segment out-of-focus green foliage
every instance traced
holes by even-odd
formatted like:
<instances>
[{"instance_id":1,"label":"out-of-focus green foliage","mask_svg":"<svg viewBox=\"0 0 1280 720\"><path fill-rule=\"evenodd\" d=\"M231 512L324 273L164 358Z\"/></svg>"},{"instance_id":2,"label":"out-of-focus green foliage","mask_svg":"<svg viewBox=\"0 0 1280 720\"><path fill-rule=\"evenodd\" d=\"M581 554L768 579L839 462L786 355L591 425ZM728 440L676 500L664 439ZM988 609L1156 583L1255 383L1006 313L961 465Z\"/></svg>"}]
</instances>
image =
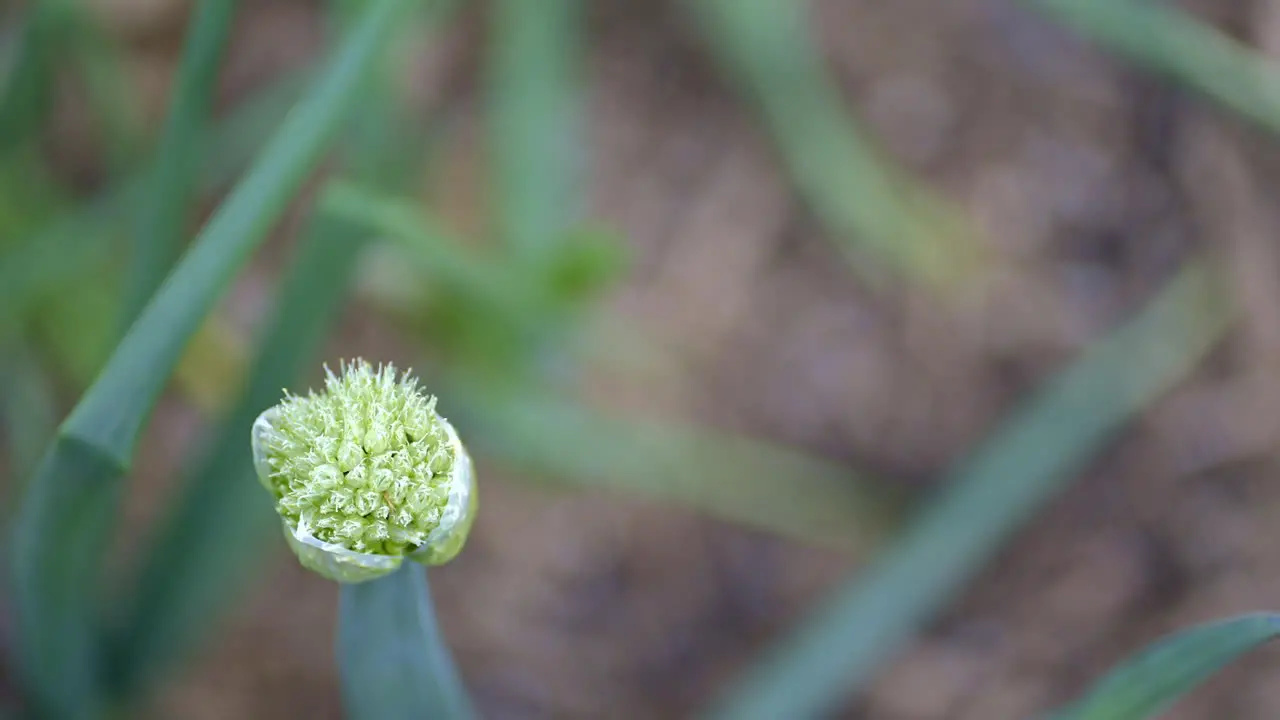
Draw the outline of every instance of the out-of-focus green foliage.
<instances>
[{"instance_id":1,"label":"out-of-focus green foliage","mask_svg":"<svg viewBox=\"0 0 1280 720\"><path fill-rule=\"evenodd\" d=\"M754 665L710 717L738 720L820 716L842 697L865 686L888 658L925 625L1001 546L1018 527L1057 492L1124 424L1189 372L1224 332L1228 315L1222 297L1203 266L1189 266L1137 316L1092 347L1070 367L1057 376L954 470L939 495L928 503L870 567L857 573L778 647Z\"/></svg>"},{"instance_id":2,"label":"out-of-focus green foliage","mask_svg":"<svg viewBox=\"0 0 1280 720\"><path fill-rule=\"evenodd\" d=\"M510 468L540 476L551 486L618 490L693 509L718 517L849 553L862 553L877 545L901 520L905 498L871 479L805 454L760 440L716 432L688 424L624 418L574 403L545 390L492 394L470 386L457 394L474 399L465 418L475 430L475 446Z\"/></svg>"},{"instance_id":3,"label":"out-of-focus green foliage","mask_svg":"<svg viewBox=\"0 0 1280 720\"><path fill-rule=\"evenodd\" d=\"M88 7L79 7L79 0L49 2L45 0L39 6L64 4L73 9L73 21L70 26L71 36L66 43L66 57L84 89L89 109L96 121L97 139L107 166L118 173L132 170L144 148L144 133L140 108L132 101L129 89L130 76L122 61L122 55L116 39L102 29Z\"/></svg>"},{"instance_id":4,"label":"out-of-focus green foliage","mask_svg":"<svg viewBox=\"0 0 1280 720\"><path fill-rule=\"evenodd\" d=\"M77 14L74 3L49 1L37 3L20 18L13 43L14 49L9 60L9 71L0 83L0 158L5 158L14 148L27 143L33 132L45 119L49 108L55 59L64 47Z\"/></svg>"},{"instance_id":5,"label":"out-of-focus green foliage","mask_svg":"<svg viewBox=\"0 0 1280 720\"><path fill-rule=\"evenodd\" d=\"M1149 0L1027 0L1028 4L1101 46L1111 50L1150 71L1168 78L1202 94L1252 122L1274 133L1280 132L1280 70L1272 59L1233 40L1221 32L1166 4Z\"/></svg>"},{"instance_id":6,"label":"out-of-focus green foliage","mask_svg":"<svg viewBox=\"0 0 1280 720\"><path fill-rule=\"evenodd\" d=\"M127 327L163 280L181 249L181 235L191 208L195 179L199 174L199 142L206 133L216 80L237 4L234 0L202 0L193 14L170 110L157 150L157 160L148 183L136 234L123 326Z\"/></svg>"},{"instance_id":7,"label":"out-of-focus green foliage","mask_svg":"<svg viewBox=\"0 0 1280 720\"><path fill-rule=\"evenodd\" d=\"M370 5L361 23L350 33L320 81L281 126L249 172L194 241L193 248L145 308L95 382L62 425L34 477L19 514L14 552L14 599L17 612L22 671L33 712L58 717L90 718L100 715L94 600L101 570L101 556L113 528L123 477L129 470L141 430L184 347L223 290L284 209L323 152L353 104L355 93L406 3L401 0L381 0Z\"/></svg>"},{"instance_id":8,"label":"out-of-focus green foliage","mask_svg":"<svg viewBox=\"0 0 1280 720\"><path fill-rule=\"evenodd\" d=\"M112 640L115 694L126 697L149 685L149 681L187 653L216 626L217 617L260 563L263 548L279 537L279 521L265 500L246 446L247 430L261 411L279 400L280 390L300 377L346 301L367 233L354 223L316 212L307 225L279 291L273 316L263 332L247 385L235 408L222 419L218 432L194 465L178 501L156 536L134 592L127 602ZM369 77L359 91L363 112L351 123L341 159L355 174L379 185L400 186L414 173L422 139L408 134L393 121L397 111L381 74ZM426 22L408 26L425 34L439 20L430 15ZM446 10L448 3L436 3L437 13Z\"/></svg>"},{"instance_id":9,"label":"out-of-focus green foliage","mask_svg":"<svg viewBox=\"0 0 1280 720\"><path fill-rule=\"evenodd\" d=\"M871 268L886 269L931 286L950 287L982 270L981 253L960 213L913 181L885 157L859 121L847 111L806 26L806 3L789 0L685 0L719 62L740 87L751 106L758 108L800 193L829 230L836 243L850 255L852 266L870 283L884 276Z\"/></svg>"},{"instance_id":10,"label":"out-of-focus green foliage","mask_svg":"<svg viewBox=\"0 0 1280 720\"><path fill-rule=\"evenodd\" d=\"M864 551L898 529L904 499L853 470L767 443L677 424L615 416L572 399L586 319L628 267L624 243L606 228L586 222L583 148L586 5L579 0L490 0L486 9L483 97L487 182L485 238L462 238L433 220L429 204L409 199L431 135L396 102L387 55L395 39L439 27L458 1L341 0L339 14L352 24L332 65L285 78L220 122L208 110L234 2L201 2L194 15L165 132L155 149L145 147L117 48L75 0L37 0L22 10L0 90L0 346L7 473L34 481L21 506L10 593L20 617L23 691L32 713L79 719L111 709L127 711L209 634L279 533L254 478L247 439L250 421L309 365L368 259L393 261L363 276L362 295L415 342L471 447L524 478L557 487L620 489L835 548ZM1088 351L955 469L884 553L713 707L715 717L810 717L863 686L890 654L925 625L1003 543L1129 420L1190 368L1226 326L1225 310L1204 269L1193 266L1132 323ZM760 117L799 193L851 259L860 280L942 284L983 272L985 260L960 213L890 163L840 95L805 24L805 3L782 0L688 0L686 6L720 67ZM418 571L404 571L373 584L343 590L338 651L346 710L351 717L472 714ZM1280 129L1280 81L1266 60L1175 9L1135 0L1028 0L1049 16L1271 130ZM139 433L170 376L217 427L187 467L184 484L143 553L139 573L105 613L94 591ZM1123 667L1060 718L1141 718L1274 632L1269 615L1193 629ZM213 303L298 192L355 105L362 109L342 147L343 180L327 184L291 255L264 332L246 341L205 320ZM80 82L109 171L106 188L79 202L44 164L38 140L49 116L54 79L67 70ZM197 199L220 189L251 165L166 282ZM55 433L58 390L88 390ZM113 350L118 331L140 312L138 321ZM312 93L285 115L308 80ZM253 342L245 369L237 342Z\"/></svg>"},{"instance_id":11,"label":"out-of-focus green foliage","mask_svg":"<svg viewBox=\"0 0 1280 720\"><path fill-rule=\"evenodd\" d=\"M563 308L591 301L588 293L613 274L618 258L609 246L593 240L564 242L548 269L547 296L531 296L528 290L534 271L477 258L408 203L381 197L347 184L334 184L325 193L324 208L339 217L365 221L387 238L443 304L464 306L468 315L456 314L458 324L485 319L467 335L450 335L448 329L467 330L446 322L433 325L429 338L459 352L447 358L461 368L446 370L454 395L468 400L460 407L463 426L474 431L478 449L513 466L571 486L611 487L686 505L717 515L835 547L861 549L896 517L898 499L872 482L852 477L847 470L757 441L722 436L692 427L612 418L538 388L540 381L490 386L492 374L475 372L482 354L538 343L540 332L560 336ZM524 282L514 282L514 272L524 272Z\"/></svg>"},{"instance_id":12,"label":"out-of-focus green foliage","mask_svg":"<svg viewBox=\"0 0 1280 720\"><path fill-rule=\"evenodd\" d=\"M1091 349L1079 363L1057 379L1025 413L1018 414L949 481L947 492L931 503L875 565L855 579L751 671L712 713L715 718L810 717L866 684L894 650L919 630L1014 526L1025 517L1115 428L1188 368L1225 326L1217 293L1207 292L1199 271L1186 275L1122 335ZM1103 44L1204 93L1263 126L1277 129L1280 75L1259 58L1181 12L1144 0L1029 0ZM1270 624L1254 618L1250 623L1195 632L1163 649L1156 664L1139 661L1107 683L1105 694L1076 707L1109 708L1121 697L1144 700L1134 708L1151 711L1270 633ZM1148 345L1148 352L1132 354L1130 344ZM1154 686L1160 673L1171 686Z\"/></svg>"},{"instance_id":13,"label":"out-of-focus green foliage","mask_svg":"<svg viewBox=\"0 0 1280 720\"><path fill-rule=\"evenodd\" d=\"M4 383L0 390L0 414L9 455L6 474L10 481L0 487L0 532L8 526L14 499L18 497L27 477L33 472L39 460L38 450L46 445L53 436L56 424L54 391L47 375L40 366L29 347L11 344L0 367ZM4 559L0 559L0 565L4 565Z\"/></svg>"},{"instance_id":14,"label":"out-of-focus green foliage","mask_svg":"<svg viewBox=\"0 0 1280 720\"><path fill-rule=\"evenodd\" d=\"M1145 720L1156 717L1183 696L1223 667L1247 652L1280 636L1280 616L1269 613L1251 615L1210 623L1185 630L1163 639L1113 670L1083 698L1055 714L1048 720Z\"/></svg>"},{"instance_id":15,"label":"out-of-focus green foliage","mask_svg":"<svg viewBox=\"0 0 1280 720\"><path fill-rule=\"evenodd\" d=\"M109 287L110 293L76 298L76 302L97 306L88 311L115 315L120 301L117 254L134 206L146 195L142 177L129 177L114 184L78 206L70 206L46 176L47 170L36 160L10 164L5 187L0 243L4 253L0 268L0 329L25 327L48 340L47 356L80 388L88 385L106 358L114 335L111 324L74 325L79 308L70 310L72 325L62 321L68 314L62 310L81 286ZM200 189L206 193L220 187L243 169L273 126L280 121L297 96L307 72L286 76L228 115L198 143L201 153Z\"/></svg>"},{"instance_id":16,"label":"out-of-focus green foliage","mask_svg":"<svg viewBox=\"0 0 1280 720\"><path fill-rule=\"evenodd\" d=\"M581 193L579 185L582 124L577 84L581 66L582 0L546 0L533 4L522 0L493 0L487 72L490 171L494 194L492 214L496 236L518 261L536 266L550 255L577 214Z\"/></svg>"},{"instance_id":17,"label":"out-of-focus green foliage","mask_svg":"<svg viewBox=\"0 0 1280 720\"><path fill-rule=\"evenodd\" d=\"M133 588L125 597L109 636L111 692L123 699L148 689L152 682L213 631L227 605L265 556L263 549L279 538L279 522L254 475L251 455L246 452L248 428L261 410L280 399L280 388L293 382L304 372L346 296L344 290L350 280L361 245L349 228L336 223L313 219L301 240L277 296L274 313L266 326L243 393L192 465L177 501L157 531Z\"/></svg>"}]
</instances>

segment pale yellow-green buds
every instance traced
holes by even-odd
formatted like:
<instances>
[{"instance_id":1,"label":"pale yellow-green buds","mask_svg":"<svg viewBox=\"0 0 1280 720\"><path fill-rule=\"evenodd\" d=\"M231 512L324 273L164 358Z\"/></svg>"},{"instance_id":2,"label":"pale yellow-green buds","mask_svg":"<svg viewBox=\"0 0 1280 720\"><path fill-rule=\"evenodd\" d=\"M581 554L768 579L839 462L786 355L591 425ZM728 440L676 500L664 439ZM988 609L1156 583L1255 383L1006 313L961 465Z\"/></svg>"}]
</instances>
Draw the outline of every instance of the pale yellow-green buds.
<instances>
[{"instance_id":1,"label":"pale yellow-green buds","mask_svg":"<svg viewBox=\"0 0 1280 720\"><path fill-rule=\"evenodd\" d=\"M475 517L477 502L473 464L452 425L435 411L436 398L421 393L408 373L398 378L391 364L375 368L361 359L342 366L340 376L328 370L325 391L302 397L286 393L285 400L261 414L252 427L252 449L259 479L272 494L289 544L304 566L338 582L360 582L388 574L399 567L404 558L430 565L446 563L461 550Z\"/></svg>"}]
</instances>

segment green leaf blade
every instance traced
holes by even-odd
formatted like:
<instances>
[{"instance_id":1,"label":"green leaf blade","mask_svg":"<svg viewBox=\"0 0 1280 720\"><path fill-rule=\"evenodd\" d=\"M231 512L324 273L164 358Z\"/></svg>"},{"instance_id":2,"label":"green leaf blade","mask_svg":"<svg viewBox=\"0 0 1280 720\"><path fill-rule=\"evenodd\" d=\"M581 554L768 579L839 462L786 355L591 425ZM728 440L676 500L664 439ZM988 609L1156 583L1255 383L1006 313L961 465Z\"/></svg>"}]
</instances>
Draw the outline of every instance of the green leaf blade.
<instances>
[{"instance_id":1,"label":"green leaf blade","mask_svg":"<svg viewBox=\"0 0 1280 720\"><path fill-rule=\"evenodd\" d=\"M91 634L91 618L86 608L105 550L105 540L113 526L124 470L111 456L75 437L58 436L36 470L15 526L12 587L14 606L20 621L16 638L20 674L40 717L67 718L93 718L99 713L93 648L86 640Z\"/></svg>"},{"instance_id":2,"label":"green leaf blade","mask_svg":"<svg viewBox=\"0 0 1280 720\"><path fill-rule=\"evenodd\" d=\"M581 126L578 68L581 61L581 26L583 10L581 0L542 0L534 4L523 0L499 0L494 5L490 56L487 60L488 128L495 199L493 212L497 237L512 251L514 261L536 262L553 249L570 223L576 219L581 167L578 134Z\"/></svg>"},{"instance_id":3,"label":"green leaf blade","mask_svg":"<svg viewBox=\"0 0 1280 720\"><path fill-rule=\"evenodd\" d=\"M138 229L124 317L130 323L163 280L178 255L185 221L192 202L199 166L199 140L207 131L216 80L238 3L233 0L202 0L193 13L179 70L177 85L161 137Z\"/></svg>"},{"instance_id":4,"label":"green leaf blade","mask_svg":"<svg viewBox=\"0 0 1280 720\"><path fill-rule=\"evenodd\" d=\"M1184 11L1163 3L1141 0L1027 0L1030 5L1095 43L1134 63L1199 93L1272 133L1280 133L1280 70L1273 59L1235 40Z\"/></svg>"},{"instance_id":5,"label":"green leaf blade","mask_svg":"<svg viewBox=\"0 0 1280 720\"><path fill-rule=\"evenodd\" d=\"M1110 672L1081 699L1051 716L1050 720L1145 720L1156 716L1219 670L1249 651L1280 636L1280 614L1260 613L1237 617L1193 627L1166 637Z\"/></svg>"}]
</instances>

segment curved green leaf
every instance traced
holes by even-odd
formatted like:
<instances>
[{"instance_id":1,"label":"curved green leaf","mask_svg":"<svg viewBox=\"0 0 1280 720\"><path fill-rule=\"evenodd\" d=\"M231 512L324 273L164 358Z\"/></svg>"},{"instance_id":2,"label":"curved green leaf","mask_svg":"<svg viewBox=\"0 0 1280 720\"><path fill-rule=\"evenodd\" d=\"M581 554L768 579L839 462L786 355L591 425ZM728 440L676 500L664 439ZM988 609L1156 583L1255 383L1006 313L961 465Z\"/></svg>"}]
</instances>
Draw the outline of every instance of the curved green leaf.
<instances>
[{"instance_id":1,"label":"curved green leaf","mask_svg":"<svg viewBox=\"0 0 1280 720\"><path fill-rule=\"evenodd\" d=\"M1258 613L1201 625L1174 634L1162 639L1109 673L1082 699L1051 716L1050 720L1141 720L1154 717L1216 672L1245 653L1280 635L1280 614Z\"/></svg>"},{"instance_id":2,"label":"curved green leaf","mask_svg":"<svg viewBox=\"0 0 1280 720\"><path fill-rule=\"evenodd\" d=\"M1142 67L1203 95L1272 133L1280 133L1280 72L1272 59L1168 3L1145 0L1029 0L1029 4L1101 47Z\"/></svg>"},{"instance_id":3,"label":"curved green leaf","mask_svg":"<svg viewBox=\"0 0 1280 720\"><path fill-rule=\"evenodd\" d=\"M773 141L797 191L827 229L864 281L880 282L877 269L887 269L934 289L945 290L982 269L982 253L960 211L894 166L861 121L849 111L809 29L808 3L791 0L684 0L716 60L747 101L754 106Z\"/></svg>"}]
</instances>

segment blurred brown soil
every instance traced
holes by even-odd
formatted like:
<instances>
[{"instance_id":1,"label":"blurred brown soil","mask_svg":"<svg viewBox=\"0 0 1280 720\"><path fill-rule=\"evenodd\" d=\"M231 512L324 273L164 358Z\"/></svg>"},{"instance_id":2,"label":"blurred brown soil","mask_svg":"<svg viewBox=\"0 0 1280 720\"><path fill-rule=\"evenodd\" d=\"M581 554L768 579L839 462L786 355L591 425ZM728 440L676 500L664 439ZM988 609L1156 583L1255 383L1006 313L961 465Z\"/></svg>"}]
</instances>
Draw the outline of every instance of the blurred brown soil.
<instances>
[{"instance_id":1,"label":"blurred brown soil","mask_svg":"<svg viewBox=\"0 0 1280 720\"><path fill-rule=\"evenodd\" d=\"M1274 606L1280 590L1280 548L1271 529L1280 515L1274 451L1280 427L1279 207L1271 199L1280 164L1273 140L1077 41L1011 0L823 0L815 24L852 104L895 158L971 214L1007 263L976 301L948 306L909 286L874 292L860 285L788 186L765 138L704 58L690 29L670 3L596 3L590 72L592 212L625 232L636 250L636 270L607 311L665 360L657 383L591 382L592 392L618 407L675 414L784 441L924 489L1042 379L1142 303L1188 252L1209 253L1225 262L1243 312L1229 340L1199 373L1144 417L1006 551L935 627L909 649L844 717L878 720L1013 720L1060 702L1113 661L1167 630L1216 616ZM465 677L488 718L643 718L687 716L855 566L852 561L680 510L601 493L551 495L484 467L484 508L468 553L432 575L441 615ZM335 596L332 586L301 571L277 549L261 582L231 623L159 701L153 716L186 720L339 716L331 649ZM474 222L479 101L470 82L481 34L473 20L424 64L414 90L443 98L459 129L433 186L455 188L432 199L462 227ZM314 51L320 32L312 3L247 2L225 81L229 98ZM1263 650L1212 682L1168 717L1269 720L1280 715L1280 653ZM184 16L174 0L97 0L136 51L139 82L158 109ZM1273 52L1280 52L1280 15L1272 4L1204 2L1208 16ZM145 457L131 521L151 517L181 455ZM407 353L355 308L335 353ZM181 448L199 426L178 404L166 404L145 448ZM269 275L258 271L240 289L259 298Z\"/></svg>"}]
</instances>

